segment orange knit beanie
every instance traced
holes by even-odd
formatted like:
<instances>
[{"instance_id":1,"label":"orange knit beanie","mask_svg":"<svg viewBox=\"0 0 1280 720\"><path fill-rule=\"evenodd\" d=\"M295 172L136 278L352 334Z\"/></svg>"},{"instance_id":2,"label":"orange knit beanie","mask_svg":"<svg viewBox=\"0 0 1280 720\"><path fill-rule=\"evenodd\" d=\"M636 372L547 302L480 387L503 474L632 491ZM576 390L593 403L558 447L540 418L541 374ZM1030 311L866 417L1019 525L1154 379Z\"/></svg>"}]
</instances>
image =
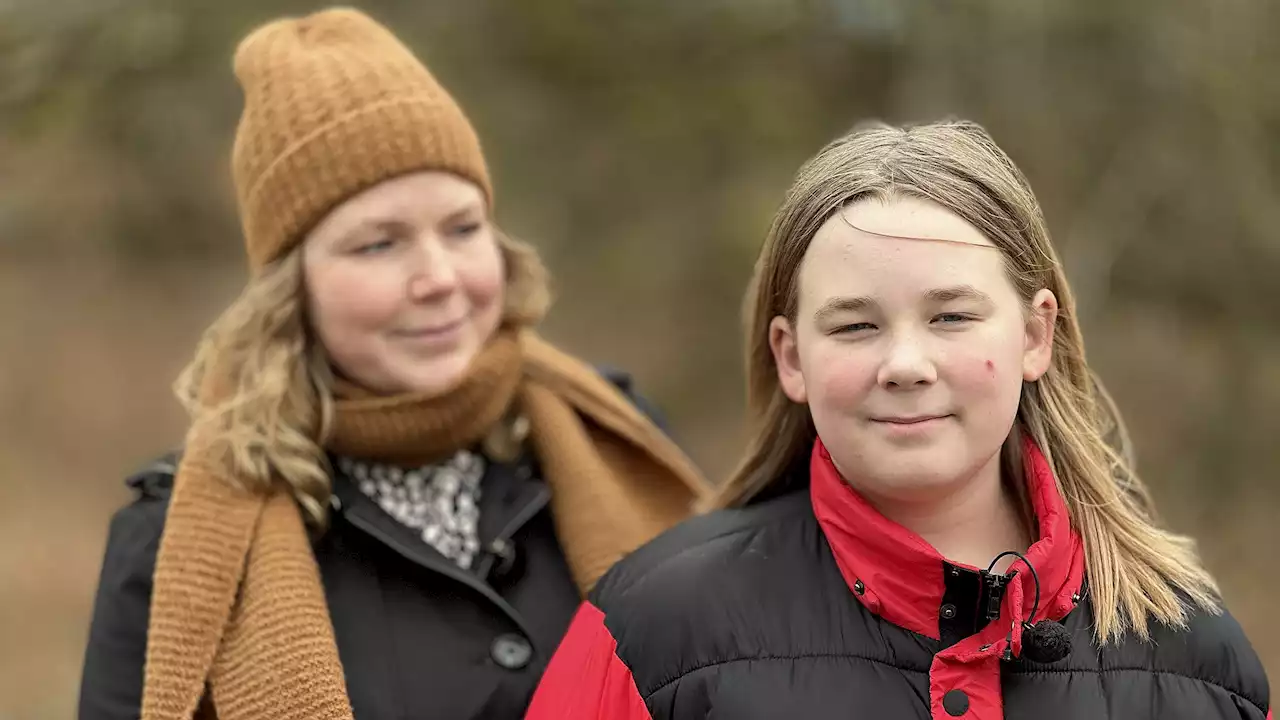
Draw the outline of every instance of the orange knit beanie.
<instances>
[{"instance_id":1,"label":"orange knit beanie","mask_svg":"<svg viewBox=\"0 0 1280 720\"><path fill-rule=\"evenodd\" d=\"M339 7L301 18L278 19L257 29L238 46L233 67L244 92L244 104L232 155L232 170L251 269L255 272L295 247L307 231L338 203L384 180L409 172L432 169L450 171L478 184L492 202L492 189L478 138L460 107L420 61L390 31L357 10Z\"/></svg>"}]
</instances>

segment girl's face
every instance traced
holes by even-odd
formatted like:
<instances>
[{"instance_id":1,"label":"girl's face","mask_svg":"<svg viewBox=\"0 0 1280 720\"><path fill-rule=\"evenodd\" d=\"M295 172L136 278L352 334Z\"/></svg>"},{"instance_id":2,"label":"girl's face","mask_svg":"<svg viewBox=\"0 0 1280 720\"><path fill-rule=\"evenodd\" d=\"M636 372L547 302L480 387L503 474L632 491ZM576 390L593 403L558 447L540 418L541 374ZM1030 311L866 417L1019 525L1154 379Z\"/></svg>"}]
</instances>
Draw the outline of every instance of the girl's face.
<instances>
[{"instance_id":1,"label":"girl's face","mask_svg":"<svg viewBox=\"0 0 1280 720\"><path fill-rule=\"evenodd\" d=\"M482 191L474 184L449 173L431 171L393 178L345 201L328 214L304 240L304 266L311 324L339 374L377 394L442 393L458 383L470 364L500 323L504 297L504 264Z\"/></svg>"},{"instance_id":2,"label":"girl's face","mask_svg":"<svg viewBox=\"0 0 1280 720\"><path fill-rule=\"evenodd\" d=\"M771 321L770 340L782 388L791 401L808 404L816 429L844 478L872 501L918 502L947 496L977 477L999 476L999 451L1015 420L1023 382L1037 380L1049 367L1057 301L1049 289L1039 291L1028 309L1008 278L1000 251L973 226L931 201L904 197L885 200L863 200L841 210L819 229L803 258L798 277L798 309L794 324L781 316Z\"/></svg>"}]
</instances>

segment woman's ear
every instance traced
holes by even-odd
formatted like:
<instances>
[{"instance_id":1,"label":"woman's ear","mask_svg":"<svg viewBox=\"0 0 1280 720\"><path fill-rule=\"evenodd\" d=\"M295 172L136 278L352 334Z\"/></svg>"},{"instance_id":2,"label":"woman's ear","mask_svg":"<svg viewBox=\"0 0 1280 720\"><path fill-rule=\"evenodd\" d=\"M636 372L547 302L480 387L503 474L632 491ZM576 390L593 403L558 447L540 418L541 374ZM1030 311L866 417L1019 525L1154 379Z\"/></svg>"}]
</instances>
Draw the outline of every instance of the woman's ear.
<instances>
[{"instance_id":1,"label":"woman's ear","mask_svg":"<svg viewBox=\"0 0 1280 720\"><path fill-rule=\"evenodd\" d=\"M800 361L794 326L784 316L775 316L769 325L769 343L774 359L780 385L785 395L794 402L801 404L807 403L807 393Z\"/></svg>"},{"instance_id":2,"label":"woman's ear","mask_svg":"<svg viewBox=\"0 0 1280 720\"><path fill-rule=\"evenodd\" d=\"M1034 382L1044 375L1051 365L1054 334L1058 312L1058 305L1056 297L1050 289L1042 289L1033 297L1025 328L1026 337L1023 361L1023 375L1026 382Z\"/></svg>"}]
</instances>

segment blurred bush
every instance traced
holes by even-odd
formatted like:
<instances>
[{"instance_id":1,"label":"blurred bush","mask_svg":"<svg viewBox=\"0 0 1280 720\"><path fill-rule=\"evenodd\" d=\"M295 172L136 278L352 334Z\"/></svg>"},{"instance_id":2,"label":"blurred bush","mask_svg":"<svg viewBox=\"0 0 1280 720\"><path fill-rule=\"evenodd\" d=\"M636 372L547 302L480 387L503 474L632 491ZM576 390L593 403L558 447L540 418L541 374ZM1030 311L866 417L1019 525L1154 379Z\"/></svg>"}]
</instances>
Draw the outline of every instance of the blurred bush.
<instances>
[{"instance_id":1,"label":"blurred bush","mask_svg":"<svg viewBox=\"0 0 1280 720\"><path fill-rule=\"evenodd\" d=\"M409 4L384 0L361 4L404 37L462 102L480 131L496 175L498 218L509 231L538 243L556 274L559 300L546 332L593 360L630 367L672 418L678 437L714 475L728 471L741 440L740 298L769 219L800 162L859 119L922 120L955 114L983 122L1018 161L1037 190L1078 294L1093 359L1127 413L1147 476L1171 525L1197 535L1235 610L1274 673L1280 668L1280 630L1269 619L1280 494L1272 470L1280 465L1280 322L1272 310L1280 304L1280 180L1280 46L1269 37L1280 24L1280 4L1264 0L982 1L949 4L914 0L457 0ZM226 161L241 99L229 66L236 41L259 21L319 8L301 1L0 0L0 549L0 717L66 717L72 712L89 607L109 515L125 498L122 475L180 438L183 421L166 389L202 329L244 280Z\"/></svg>"}]
</instances>

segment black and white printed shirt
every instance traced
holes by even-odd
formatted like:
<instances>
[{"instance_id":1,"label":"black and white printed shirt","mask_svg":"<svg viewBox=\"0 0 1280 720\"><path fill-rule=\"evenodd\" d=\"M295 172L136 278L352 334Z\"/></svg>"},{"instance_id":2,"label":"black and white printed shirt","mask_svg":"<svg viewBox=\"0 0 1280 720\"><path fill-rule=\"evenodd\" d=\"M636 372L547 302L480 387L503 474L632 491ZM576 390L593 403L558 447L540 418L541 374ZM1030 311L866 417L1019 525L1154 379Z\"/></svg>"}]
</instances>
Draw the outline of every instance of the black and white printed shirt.
<instances>
[{"instance_id":1,"label":"black and white printed shirt","mask_svg":"<svg viewBox=\"0 0 1280 720\"><path fill-rule=\"evenodd\" d=\"M461 450L444 462L411 469L362 461L345 457L337 459L338 466L364 494L373 500L388 514L402 524L418 532L422 540L464 569L470 569L480 549L479 526L481 483L486 467L484 456L469 450Z\"/></svg>"}]
</instances>

